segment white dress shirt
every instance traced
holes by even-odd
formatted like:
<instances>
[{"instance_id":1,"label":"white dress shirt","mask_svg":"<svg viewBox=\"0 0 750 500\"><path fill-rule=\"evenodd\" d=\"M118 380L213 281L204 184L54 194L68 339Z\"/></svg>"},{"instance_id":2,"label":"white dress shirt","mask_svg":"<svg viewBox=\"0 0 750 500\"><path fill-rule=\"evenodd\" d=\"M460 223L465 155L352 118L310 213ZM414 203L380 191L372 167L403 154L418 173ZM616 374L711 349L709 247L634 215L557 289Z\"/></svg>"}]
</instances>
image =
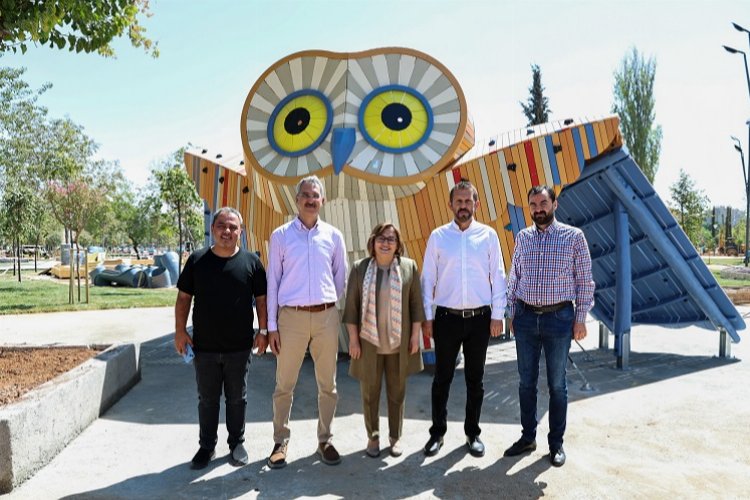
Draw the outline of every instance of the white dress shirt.
<instances>
[{"instance_id":1,"label":"white dress shirt","mask_svg":"<svg viewBox=\"0 0 750 500\"><path fill-rule=\"evenodd\" d=\"M461 231L455 221L435 229L429 237L425 254L422 273L423 302L427 320L434 320L433 305L456 309L473 309L488 305L492 307L491 319L503 319L506 305L506 282L502 257L497 233L490 227L474 220L465 231Z\"/></svg>"}]
</instances>

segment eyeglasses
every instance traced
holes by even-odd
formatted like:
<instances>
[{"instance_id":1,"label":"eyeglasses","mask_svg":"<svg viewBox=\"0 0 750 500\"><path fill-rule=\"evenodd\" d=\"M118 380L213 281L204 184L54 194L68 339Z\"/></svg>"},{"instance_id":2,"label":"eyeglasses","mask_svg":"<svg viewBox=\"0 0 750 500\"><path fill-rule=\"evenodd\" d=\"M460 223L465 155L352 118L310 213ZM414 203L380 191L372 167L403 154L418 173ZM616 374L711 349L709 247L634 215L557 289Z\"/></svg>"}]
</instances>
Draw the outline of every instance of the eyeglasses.
<instances>
[{"instance_id":1,"label":"eyeglasses","mask_svg":"<svg viewBox=\"0 0 750 500\"><path fill-rule=\"evenodd\" d=\"M300 192L297 196L306 199L316 199L316 200L321 198L320 194L316 192L311 193L305 192Z\"/></svg>"},{"instance_id":2,"label":"eyeglasses","mask_svg":"<svg viewBox=\"0 0 750 500\"><path fill-rule=\"evenodd\" d=\"M390 244L394 244L398 241L396 237L391 237L379 236L375 238L376 242L381 244L386 243Z\"/></svg>"}]
</instances>

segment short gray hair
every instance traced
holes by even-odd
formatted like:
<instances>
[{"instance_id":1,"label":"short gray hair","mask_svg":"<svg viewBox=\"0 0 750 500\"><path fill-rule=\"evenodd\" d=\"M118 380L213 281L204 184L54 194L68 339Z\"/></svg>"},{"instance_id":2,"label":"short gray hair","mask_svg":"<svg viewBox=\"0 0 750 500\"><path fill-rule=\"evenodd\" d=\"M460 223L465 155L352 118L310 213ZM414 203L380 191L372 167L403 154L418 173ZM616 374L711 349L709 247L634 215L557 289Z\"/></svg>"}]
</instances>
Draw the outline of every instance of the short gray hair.
<instances>
[{"instance_id":1,"label":"short gray hair","mask_svg":"<svg viewBox=\"0 0 750 500\"><path fill-rule=\"evenodd\" d=\"M211 222L211 226L213 227L218 217L223 214L229 214L237 216L241 224L243 224L243 217L239 211L232 207L225 206L225 207L220 208L213 213Z\"/></svg>"},{"instance_id":2,"label":"short gray hair","mask_svg":"<svg viewBox=\"0 0 750 500\"><path fill-rule=\"evenodd\" d=\"M317 187L320 193L322 198L325 198L325 189L323 184L321 180L315 175L311 175L303 178L297 183L296 188L296 197L301 193L302 186L306 183L312 184Z\"/></svg>"}]
</instances>

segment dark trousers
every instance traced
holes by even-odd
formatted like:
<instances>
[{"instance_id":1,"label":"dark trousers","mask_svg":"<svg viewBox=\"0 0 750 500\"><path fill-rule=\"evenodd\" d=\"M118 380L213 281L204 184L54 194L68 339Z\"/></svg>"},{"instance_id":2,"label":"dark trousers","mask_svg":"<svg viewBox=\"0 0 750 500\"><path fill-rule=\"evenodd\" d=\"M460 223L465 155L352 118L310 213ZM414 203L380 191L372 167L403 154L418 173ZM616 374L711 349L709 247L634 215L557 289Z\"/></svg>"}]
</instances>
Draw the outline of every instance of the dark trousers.
<instances>
[{"instance_id":1,"label":"dark trousers","mask_svg":"<svg viewBox=\"0 0 750 500\"><path fill-rule=\"evenodd\" d=\"M572 331L575 318L574 309L572 304L557 311L541 314L537 314L526 308L521 304L517 304L515 316L513 320L519 378L519 400L523 439L530 441L535 440L538 420L537 415L537 389L541 352L544 351L549 395L549 423L548 444L550 449L557 450L562 446L566 424L568 399L567 394L566 369L572 337Z\"/></svg>"},{"instance_id":2,"label":"dark trousers","mask_svg":"<svg viewBox=\"0 0 750 500\"><path fill-rule=\"evenodd\" d=\"M246 382L249 362L250 350L237 352L217 353L196 351L194 361L199 400L198 411L200 432L199 437L199 443L201 448L212 450L216 447L220 408L220 399L223 390L225 398L226 416L226 425L228 432L228 442L230 450L244 441L245 420L247 399Z\"/></svg>"},{"instance_id":3,"label":"dark trousers","mask_svg":"<svg viewBox=\"0 0 750 500\"><path fill-rule=\"evenodd\" d=\"M470 437L480 436L481 431L479 423L484 394L483 379L487 348L489 343L491 314L489 308L486 313L470 318L463 318L448 312L443 308L437 307L433 328L436 362L431 394L432 398L432 425L429 432L433 436L443 436L447 429L447 405L451 384L454 376L458 351L463 345L464 361L464 372L467 395L464 428L465 434Z\"/></svg>"}]
</instances>

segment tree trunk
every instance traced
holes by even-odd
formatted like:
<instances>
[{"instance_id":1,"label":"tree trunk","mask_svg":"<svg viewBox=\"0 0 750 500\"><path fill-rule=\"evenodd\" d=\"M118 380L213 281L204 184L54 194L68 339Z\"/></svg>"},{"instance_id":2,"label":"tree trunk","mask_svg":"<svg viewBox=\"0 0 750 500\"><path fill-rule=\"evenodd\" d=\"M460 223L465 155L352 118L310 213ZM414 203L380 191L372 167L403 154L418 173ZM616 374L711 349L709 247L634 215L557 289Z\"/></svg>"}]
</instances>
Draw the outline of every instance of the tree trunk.
<instances>
[{"instance_id":1,"label":"tree trunk","mask_svg":"<svg viewBox=\"0 0 750 500\"><path fill-rule=\"evenodd\" d=\"M17 254L15 240L11 240L11 260L12 264L13 274L14 278L16 276L17 262Z\"/></svg>"},{"instance_id":2,"label":"tree trunk","mask_svg":"<svg viewBox=\"0 0 750 500\"><path fill-rule=\"evenodd\" d=\"M80 251L78 243L78 236L79 232L76 230L75 246L76 250L76 266L75 264L76 271L77 293L77 300L80 304L81 300L81 285L80 268L80 264L79 259Z\"/></svg>"},{"instance_id":3,"label":"tree trunk","mask_svg":"<svg viewBox=\"0 0 750 500\"><path fill-rule=\"evenodd\" d=\"M16 245L18 272L18 280L19 284L22 280L21 274L21 261L22 251L21 247L20 240L16 240Z\"/></svg>"},{"instance_id":4,"label":"tree trunk","mask_svg":"<svg viewBox=\"0 0 750 500\"><path fill-rule=\"evenodd\" d=\"M138 261L139 260L141 259L139 248L139 246L137 243L133 242L133 249L135 250Z\"/></svg>"},{"instance_id":5,"label":"tree trunk","mask_svg":"<svg viewBox=\"0 0 750 500\"><path fill-rule=\"evenodd\" d=\"M70 270L69 277L69 304L74 304L74 282L75 262L77 259L77 255L74 254L74 250L72 244L70 247L70 259L69 266Z\"/></svg>"},{"instance_id":6,"label":"tree trunk","mask_svg":"<svg viewBox=\"0 0 750 500\"><path fill-rule=\"evenodd\" d=\"M39 236L38 232L35 239L34 260L34 273L38 273L37 263L38 261L38 256L39 240Z\"/></svg>"}]
</instances>

